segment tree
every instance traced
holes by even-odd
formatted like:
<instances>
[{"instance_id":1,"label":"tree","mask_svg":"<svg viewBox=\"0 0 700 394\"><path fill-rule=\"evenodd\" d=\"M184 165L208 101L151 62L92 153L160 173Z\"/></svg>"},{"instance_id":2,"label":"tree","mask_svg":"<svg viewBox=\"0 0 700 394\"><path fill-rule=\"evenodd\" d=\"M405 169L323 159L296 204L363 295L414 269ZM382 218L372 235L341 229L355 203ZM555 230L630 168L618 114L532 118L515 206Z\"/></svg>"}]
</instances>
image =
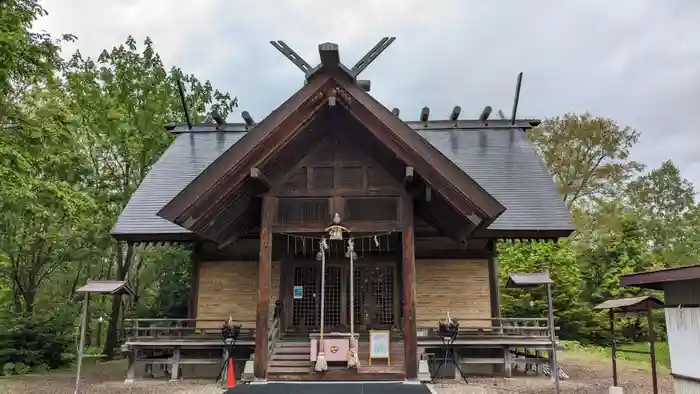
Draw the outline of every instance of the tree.
<instances>
[{"instance_id":1,"label":"tree","mask_svg":"<svg viewBox=\"0 0 700 394\"><path fill-rule=\"evenodd\" d=\"M504 286L510 273L527 273L548 271L553 281L553 307L555 311L556 323L561 328L560 337L567 339L586 337L590 339L599 338L596 333L600 319L594 315L582 298L582 289L580 285L582 278L574 250L568 241L563 240L558 243L548 242L502 242L498 245L501 282ZM502 293L502 311L505 316L514 317L546 317L548 308L545 287L531 289L505 289Z\"/></svg>"},{"instance_id":2,"label":"tree","mask_svg":"<svg viewBox=\"0 0 700 394\"><path fill-rule=\"evenodd\" d=\"M201 82L192 75L183 75L182 71L176 68L166 71L149 38L145 40L143 47L140 51L134 39L130 36L124 44L107 51L103 51L96 61L84 59L78 51L67 64L66 75L68 93L71 99L73 111L77 114L78 132L83 152L90 157L92 175L89 181L96 191L96 197L106 213L101 234L107 237L108 231L140 182L153 164L172 141L172 136L164 130L164 124L185 119L176 83L180 78L186 84L188 92L186 99L194 122L203 118L209 106L215 107L224 118L237 106L237 99L214 89L209 81ZM118 280L127 280L137 253L132 244L126 245L115 243L111 260L114 277ZM115 298L111 310L104 353L112 357L116 341L117 325L121 307L119 300Z\"/></svg>"},{"instance_id":3,"label":"tree","mask_svg":"<svg viewBox=\"0 0 700 394\"><path fill-rule=\"evenodd\" d=\"M639 163L629 160L630 148L639 140L639 133L629 127L622 127L610 119L594 117L587 113L580 115L570 113L560 117L548 119L529 133L531 138L552 174L567 205L571 208L575 203L600 198L613 197L618 194L622 185L644 167Z\"/></svg>"},{"instance_id":4,"label":"tree","mask_svg":"<svg viewBox=\"0 0 700 394\"><path fill-rule=\"evenodd\" d=\"M659 167L629 183L627 190L627 202L636 212L640 219L648 241L647 245L657 259L663 262L663 266L674 265L685 265L695 263L700 259L700 229L697 225L697 220L699 208L694 201L695 192L692 184L681 176L679 168L671 161L667 160Z\"/></svg>"},{"instance_id":5,"label":"tree","mask_svg":"<svg viewBox=\"0 0 700 394\"><path fill-rule=\"evenodd\" d=\"M13 124L17 121L15 109L13 105L19 101L18 97L31 86L44 83L53 79L62 62L59 53L61 41L73 40L74 36L66 34L59 40L53 40L47 32L32 32L31 27L34 21L38 18L46 15L46 11L42 8L37 0L5 0L0 3L0 128Z\"/></svg>"},{"instance_id":6,"label":"tree","mask_svg":"<svg viewBox=\"0 0 700 394\"><path fill-rule=\"evenodd\" d=\"M86 173L86 161L72 136L72 117L66 106L65 94L56 86L52 84L43 89L34 89L25 93L22 105L18 107L21 112L20 121L6 128L6 132L0 133L0 157L4 158L0 170L0 177L3 181L0 194L0 249L7 263L3 268L3 274L12 284L13 306L15 311L33 312L36 297L40 284L53 272L67 261L80 258L85 251L85 242L95 230L88 219L98 210L89 192L79 186Z\"/></svg>"}]
</instances>

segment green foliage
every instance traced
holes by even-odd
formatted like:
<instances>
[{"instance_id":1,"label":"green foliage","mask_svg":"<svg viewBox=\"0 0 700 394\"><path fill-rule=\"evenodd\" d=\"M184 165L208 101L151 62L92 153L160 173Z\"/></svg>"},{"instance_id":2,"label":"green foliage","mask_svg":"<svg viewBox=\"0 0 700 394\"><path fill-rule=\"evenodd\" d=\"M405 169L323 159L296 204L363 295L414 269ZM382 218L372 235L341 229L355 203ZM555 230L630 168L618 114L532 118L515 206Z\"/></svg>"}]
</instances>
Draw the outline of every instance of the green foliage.
<instances>
[{"instance_id":1,"label":"green foliage","mask_svg":"<svg viewBox=\"0 0 700 394\"><path fill-rule=\"evenodd\" d=\"M41 370L49 368L57 368L65 365L72 360L72 357L66 357L65 354L73 351L75 344L73 320L71 316L65 313L47 317L43 319L36 316L26 315L20 315L2 316L3 323L0 327L0 363L3 367L3 375L18 374L24 374L32 370Z\"/></svg>"},{"instance_id":2,"label":"green foliage","mask_svg":"<svg viewBox=\"0 0 700 394\"><path fill-rule=\"evenodd\" d=\"M578 338L587 341L599 342L606 336L600 329L604 322L603 317L598 313L594 313L585 302L581 284L583 276L578 266L575 253L567 240L558 243L548 242L503 242L499 244L499 260L502 286L506 281L509 273L548 272L554 283L552 292L556 323L560 328L559 336L565 339ZM511 317L547 317L547 295L544 286L533 289L504 289L502 293L503 315Z\"/></svg>"},{"instance_id":3,"label":"green foliage","mask_svg":"<svg viewBox=\"0 0 700 394\"><path fill-rule=\"evenodd\" d=\"M567 204L572 207L575 202L605 197L614 197L624 183L642 169L642 165L629 159L630 149L638 141L640 133L628 127L621 127L614 120L592 116L587 113L581 115L571 114L545 120L540 126L531 131L529 135L547 164Z\"/></svg>"},{"instance_id":4,"label":"green foliage","mask_svg":"<svg viewBox=\"0 0 700 394\"><path fill-rule=\"evenodd\" d=\"M190 289L190 282L192 266L190 256L191 252L182 248L168 247L155 247L147 249L141 256L142 261L146 261L146 267L139 276L139 280L147 285L141 290L133 313L135 317L148 318L187 318Z\"/></svg>"},{"instance_id":5,"label":"green foliage","mask_svg":"<svg viewBox=\"0 0 700 394\"><path fill-rule=\"evenodd\" d=\"M138 247L117 243L109 235L109 229L145 175L174 138L162 126L185 120L176 81L183 80L190 114L195 123L208 119L207 112L216 109L224 118L237 107L237 98L215 89L209 81L201 81L175 67L166 69L149 37L140 46L133 37L92 59L78 52L65 61L59 56L62 41L74 39L69 34L57 39L30 30L33 21L46 14L36 0L0 0L0 213L0 307L15 313L0 317L0 363L6 375L59 367L73 358L78 306L73 299L74 291L89 278L127 280L137 295L123 304L106 297L95 298L89 306L90 334L94 335L96 316L105 316L108 321L103 330L106 354L110 355L115 346L119 316L160 317L186 317L191 273L190 251L175 247ZM499 242L502 283L508 273L548 270L554 280L553 301L561 337L575 339L584 344L609 342L606 315L591 308L601 301L639 293L619 286L619 275L663 267L688 264L700 260L700 209L694 199L694 189L670 160L646 174L640 174L643 166L630 159L630 151L641 135L633 129L586 113L548 119L529 133L573 214L578 231L569 239L559 242ZM504 315L525 317L546 316L547 304L543 288L529 291L507 289L502 291ZM619 337L634 340L645 327L644 319L621 319Z\"/></svg>"}]
</instances>

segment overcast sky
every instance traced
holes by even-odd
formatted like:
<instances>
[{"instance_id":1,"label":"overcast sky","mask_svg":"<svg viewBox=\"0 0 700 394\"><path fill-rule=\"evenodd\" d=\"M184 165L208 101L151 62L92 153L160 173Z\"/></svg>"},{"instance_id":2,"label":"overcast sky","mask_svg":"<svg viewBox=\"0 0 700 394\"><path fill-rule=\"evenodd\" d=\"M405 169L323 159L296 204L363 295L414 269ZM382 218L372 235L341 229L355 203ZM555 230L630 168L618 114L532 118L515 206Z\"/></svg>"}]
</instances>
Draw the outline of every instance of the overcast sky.
<instances>
[{"instance_id":1,"label":"overcast sky","mask_svg":"<svg viewBox=\"0 0 700 394\"><path fill-rule=\"evenodd\" d=\"M102 49L121 44L129 34L139 41L150 35L167 66L175 65L239 97L241 110L248 110L257 119L262 118L302 85L302 73L269 44L270 40L283 40L313 65L318 63L317 45L328 40L340 45L341 60L350 67L383 36L397 36L396 42L361 75L363 79L372 79L372 94L389 108L400 107L403 119L416 119L423 105L431 108L431 117L447 116L454 105L461 105L463 116L476 117L486 104L510 114L517 72L525 72L518 116L544 118L572 111L611 117L642 132L642 140L633 150L634 158L652 167L672 158L686 178L700 186L700 134L695 117L700 115L700 0L656 1L652 0L580 1L355 0L351 1L305 0L290 1L180 0L45 0L43 4L50 14L36 25L54 34L74 33L79 41L67 48L67 55L79 48L84 56L96 57ZM236 113L228 121L241 121Z\"/></svg>"}]
</instances>

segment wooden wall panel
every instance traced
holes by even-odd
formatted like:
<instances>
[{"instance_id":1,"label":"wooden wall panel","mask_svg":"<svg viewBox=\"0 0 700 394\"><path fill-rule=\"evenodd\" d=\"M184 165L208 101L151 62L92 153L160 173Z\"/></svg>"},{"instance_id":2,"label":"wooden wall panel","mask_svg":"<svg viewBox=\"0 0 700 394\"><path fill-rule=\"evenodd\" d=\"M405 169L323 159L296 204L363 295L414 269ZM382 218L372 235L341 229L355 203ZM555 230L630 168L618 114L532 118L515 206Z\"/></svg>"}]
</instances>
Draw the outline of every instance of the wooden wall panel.
<instances>
[{"instance_id":1,"label":"wooden wall panel","mask_svg":"<svg viewBox=\"0 0 700 394\"><path fill-rule=\"evenodd\" d=\"M257 261L200 261L197 303L197 319L217 319L222 323L198 323L197 327L218 327L231 315L236 323L248 328L255 328L257 301L257 285L258 265ZM270 317L274 312L274 303L279 295L280 269L280 263L273 260L271 269L270 296Z\"/></svg>"},{"instance_id":2,"label":"wooden wall panel","mask_svg":"<svg viewBox=\"0 0 700 394\"><path fill-rule=\"evenodd\" d=\"M417 259L415 264L416 274L416 295L417 327L437 327L438 321L445 318L449 310L451 317L461 320L491 318L488 261L485 259L481 260L431 259ZM485 327L490 326L490 321L469 321L461 324L476 327Z\"/></svg>"}]
</instances>

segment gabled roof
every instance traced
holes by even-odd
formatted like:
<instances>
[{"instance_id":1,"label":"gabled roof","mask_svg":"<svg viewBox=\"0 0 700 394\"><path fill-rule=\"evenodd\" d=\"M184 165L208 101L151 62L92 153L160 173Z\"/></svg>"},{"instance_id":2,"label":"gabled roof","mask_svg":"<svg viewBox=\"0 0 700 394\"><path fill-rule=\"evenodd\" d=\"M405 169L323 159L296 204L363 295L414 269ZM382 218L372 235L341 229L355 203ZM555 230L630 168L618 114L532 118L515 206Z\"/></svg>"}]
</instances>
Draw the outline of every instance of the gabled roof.
<instances>
[{"instance_id":1,"label":"gabled roof","mask_svg":"<svg viewBox=\"0 0 700 394\"><path fill-rule=\"evenodd\" d=\"M663 289L665 285L676 282L695 280L700 280L700 264L696 265L671 268L653 271L630 274L624 275L620 277L620 285L627 287L634 287L654 289Z\"/></svg>"},{"instance_id":2,"label":"gabled roof","mask_svg":"<svg viewBox=\"0 0 700 394\"><path fill-rule=\"evenodd\" d=\"M427 207L422 202L416 211L432 207L436 210L435 217L459 219L446 227L464 229L459 238L476 234L487 237L506 237L510 235L498 231L520 231L519 237L555 238L568 235L573 229L570 215L541 161L524 137L521 129L531 127L529 122L491 122L479 130L478 143L461 146L464 139L459 133L469 128L468 135L472 137L474 121L462 127L459 122L433 124L434 134L428 131L430 122L411 124L404 122L366 92L356 77L393 39L385 38L350 70L340 63L337 44L327 43L319 45L321 64L311 70L301 66L307 80L304 87L223 152L212 155L210 165L200 169L194 166L171 179L163 180L156 174L167 174L165 156L156 164L125 209L112 232L117 237L137 236L138 231L128 227L129 220L140 221L138 211L160 207L155 214L175 224L168 224L168 237L187 234L184 227L206 238L226 243L256 223L255 214L259 215L259 209L254 206L259 185L269 188L270 182L260 169L266 167L279 172L299 156L298 149L289 148L294 144L301 146L312 144L326 125L319 114L349 114L341 122L360 123L374 141L368 147L383 146L396 160L391 166L402 164L413 168L421 186L435 191L438 198L426 199ZM508 207L504 201L512 198L514 208L524 199L528 202L511 216L522 226L512 229L510 225L490 227ZM148 185L168 182L158 193L149 194ZM188 133L191 143L202 134L200 125ZM237 126L219 125L217 135L236 130ZM160 219L148 218L154 229L167 226ZM297 56L283 48L282 52L299 67ZM488 190L487 183L491 185L503 197L497 197ZM448 133L449 148L440 146ZM475 159L465 158L461 149L467 150ZM175 152L181 140L181 135L171 149ZM502 140L507 132L508 143ZM438 219L437 224L448 224Z\"/></svg>"},{"instance_id":3,"label":"gabled roof","mask_svg":"<svg viewBox=\"0 0 700 394\"><path fill-rule=\"evenodd\" d=\"M446 120L429 122L411 121L406 123L418 132L422 137L469 175L506 207L506 211L487 227L486 233L505 235L515 233L527 237L566 237L574 230L571 217L541 159L529 141L525 131L533 122L520 120L513 129L509 121L491 120L488 125L476 120L461 120L457 123ZM118 239L140 241L195 240L195 235L180 226L157 216L157 212L225 151L244 136L246 127L242 124L227 124L222 131L217 132L215 126L210 124L195 125L192 132L185 125L172 127L172 131L178 137L151 169L137 189L119 217L111 232Z\"/></svg>"},{"instance_id":4,"label":"gabled roof","mask_svg":"<svg viewBox=\"0 0 700 394\"><path fill-rule=\"evenodd\" d=\"M663 307L664 303L657 297L653 295L645 295L636 297L624 298L608 300L594 307L594 309L611 309L617 312L631 313L640 312L645 312L648 306L654 309Z\"/></svg>"},{"instance_id":5,"label":"gabled roof","mask_svg":"<svg viewBox=\"0 0 700 394\"><path fill-rule=\"evenodd\" d=\"M245 219L245 209L233 208L233 204L244 204L254 194L249 191L250 172L253 168L275 160L277 155L303 133L311 122L322 121L319 114L328 112L329 98L336 95L339 105L332 107L337 111L344 108L353 116L385 147L391 150L396 157L406 165L413 166L421 179L441 196L465 219L475 214L480 218L474 225L490 225L506 208L438 150L353 82L334 73L320 75L310 81L296 94L218 158L163 208L158 215L210 239L226 243L242 228L252 226L252 219Z\"/></svg>"},{"instance_id":6,"label":"gabled roof","mask_svg":"<svg viewBox=\"0 0 700 394\"><path fill-rule=\"evenodd\" d=\"M508 275L508 279L506 285L507 288L524 288L535 287L548 284L554 284L548 272L538 272L536 273L514 273Z\"/></svg>"}]
</instances>

